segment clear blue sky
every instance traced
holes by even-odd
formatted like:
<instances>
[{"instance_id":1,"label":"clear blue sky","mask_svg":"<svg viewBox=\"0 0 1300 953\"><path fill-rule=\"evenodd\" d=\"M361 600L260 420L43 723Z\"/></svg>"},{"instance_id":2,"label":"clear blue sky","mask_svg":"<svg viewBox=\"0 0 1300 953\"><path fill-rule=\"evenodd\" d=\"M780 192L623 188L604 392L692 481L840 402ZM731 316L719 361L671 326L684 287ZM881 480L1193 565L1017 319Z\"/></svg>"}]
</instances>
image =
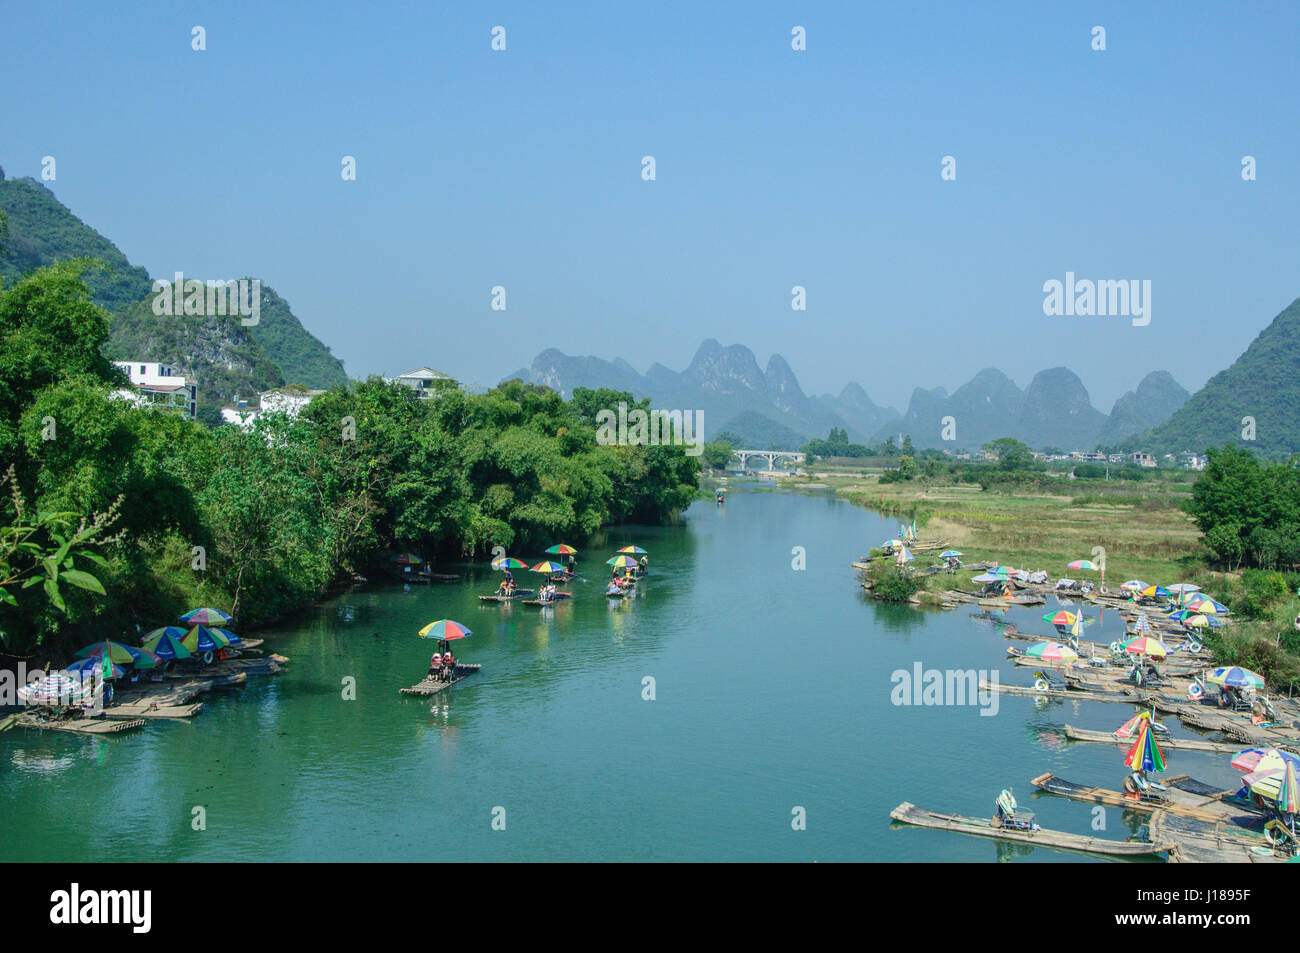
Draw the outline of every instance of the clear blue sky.
<instances>
[{"instance_id":1,"label":"clear blue sky","mask_svg":"<svg viewBox=\"0 0 1300 953\"><path fill-rule=\"evenodd\" d=\"M428 364L471 383L491 384L547 347L681 369L705 336L785 356L810 394L860 381L875 400L904 406L913 386L956 388L984 366L1000 366L1023 386L1036 370L1063 363L1078 371L1102 411L1150 369L1168 369L1191 390L1230 362L1300 290L1300 91L1295 65L1300 3L739 4L325 3L161 3L8 5L0 32L0 161L9 176L39 175L42 155L57 157L56 196L153 274L207 278L254 274L273 286L356 377ZM1044 317L1042 282L1072 270L1081 277L1152 280L1152 323L1140 329L1121 318ZM792 285L808 287L809 311L790 310ZM508 311L489 310L490 288L507 287ZM941 156L957 157L957 181L940 181ZM1258 181L1241 181L1241 156L1257 157ZM655 155L658 181L641 181L640 158ZM792 26L807 27L807 52L790 50ZM357 157L357 181L340 180L342 155ZM492 52L490 30L506 26L508 51ZM207 28L207 51L190 50L193 25ZM1092 26L1107 28L1107 51L1090 49Z\"/></svg>"}]
</instances>

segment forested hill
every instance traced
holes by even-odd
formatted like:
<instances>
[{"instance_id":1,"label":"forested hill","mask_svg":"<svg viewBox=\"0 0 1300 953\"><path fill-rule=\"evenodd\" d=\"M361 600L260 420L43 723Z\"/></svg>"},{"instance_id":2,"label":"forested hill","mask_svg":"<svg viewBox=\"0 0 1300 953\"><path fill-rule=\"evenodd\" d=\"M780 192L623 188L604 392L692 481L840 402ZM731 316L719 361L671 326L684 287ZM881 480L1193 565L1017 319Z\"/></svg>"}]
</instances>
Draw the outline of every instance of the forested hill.
<instances>
[{"instance_id":1,"label":"forested hill","mask_svg":"<svg viewBox=\"0 0 1300 953\"><path fill-rule=\"evenodd\" d=\"M1167 452L1189 450L1200 452L1228 441L1275 458L1300 451L1300 376L1296 376L1300 360L1300 299L1296 299L1270 323L1227 369L1215 375L1169 419L1140 438L1144 445Z\"/></svg>"},{"instance_id":2,"label":"forested hill","mask_svg":"<svg viewBox=\"0 0 1300 953\"><path fill-rule=\"evenodd\" d=\"M326 389L348 382L342 363L325 345L305 329L285 300L263 281L260 324L248 327L218 343L231 353L246 352L249 339L259 345L259 354L243 353L229 373L212 375L209 367L187 363L184 355L213 350L213 333L232 326L231 322L191 317L172 329L144 319L148 316L136 306L152 299L152 281L145 269L132 265L114 243L80 220L41 183L31 177L5 180L0 170L0 208L7 216L8 236L0 250L0 275L9 286L23 274L59 261L86 256L104 262L110 270L95 270L85 276L95 302L114 315L109 350L113 358L171 362L200 377L201 404L210 402L218 392L226 403L234 389L248 397L247 389L266 379L299 384L308 388ZM270 375L257 370L258 363L273 364ZM232 276L191 276L227 279Z\"/></svg>"},{"instance_id":3,"label":"forested hill","mask_svg":"<svg viewBox=\"0 0 1300 953\"><path fill-rule=\"evenodd\" d=\"M133 265L113 243L83 222L57 200L44 185L32 178L5 180L0 173L0 209L7 215L8 235L4 250L0 250L0 273L6 285L11 285L23 274L55 262L80 257L90 257L104 262L112 272L100 270L87 274L86 279L95 302L111 312L143 299L151 291L151 280L145 269Z\"/></svg>"}]
</instances>

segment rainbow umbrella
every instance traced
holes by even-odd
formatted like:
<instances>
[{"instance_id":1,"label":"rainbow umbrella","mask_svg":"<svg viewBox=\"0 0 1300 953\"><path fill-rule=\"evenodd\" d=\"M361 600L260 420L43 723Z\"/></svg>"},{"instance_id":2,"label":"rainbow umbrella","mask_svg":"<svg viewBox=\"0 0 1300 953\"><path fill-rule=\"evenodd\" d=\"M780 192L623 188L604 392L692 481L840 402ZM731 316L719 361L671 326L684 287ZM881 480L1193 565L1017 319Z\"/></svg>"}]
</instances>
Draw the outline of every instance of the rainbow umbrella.
<instances>
[{"instance_id":1,"label":"rainbow umbrella","mask_svg":"<svg viewBox=\"0 0 1300 953\"><path fill-rule=\"evenodd\" d=\"M545 550L546 553L554 555L576 555L579 551L566 544L561 543L552 546Z\"/></svg>"},{"instance_id":2,"label":"rainbow umbrella","mask_svg":"<svg viewBox=\"0 0 1300 953\"><path fill-rule=\"evenodd\" d=\"M607 560L607 564L616 568L634 568L638 566L637 561L630 556L626 555L619 555Z\"/></svg>"},{"instance_id":3,"label":"rainbow umbrella","mask_svg":"<svg viewBox=\"0 0 1300 953\"><path fill-rule=\"evenodd\" d=\"M1300 769L1300 756L1287 751L1274 748L1251 748L1244 750L1230 761L1231 767L1243 772L1270 771L1280 772L1287 762L1293 762Z\"/></svg>"},{"instance_id":4,"label":"rainbow umbrella","mask_svg":"<svg viewBox=\"0 0 1300 953\"><path fill-rule=\"evenodd\" d=\"M641 555L647 554L647 551L639 547L630 545L616 551L620 553L627 553Z\"/></svg>"},{"instance_id":5,"label":"rainbow umbrella","mask_svg":"<svg viewBox=\"0 0 1300 953\"><path fill-rule=\"evenodd\" d=\"M1205 680L1210 683L1233 688L1243 688L1260 689L1265 687L1265 679L1261 676L1254 672L1237 666L1228 666L1214 669L1206 675Z\"/></svg>"},{"instance_id":6,"label":"rainbow umbrella","mask_svg":"<svg viewBox=\"0 0 1300 953\"><path fill-rule=\"evenodd\" d=\"M1119 644L1123 650L1133 655L1144 655L1158 659L1166 658L1169 650L1161 641L1149 636L1141 635L1123 641Z\"/></svg>"},{"instance_id":7,"label":"rainbow umbrella","mask_svg":"<svg viewBox=\"0 0 1300 953\"><path fill-rule=\"evenodd\" d=\"M1186 627L1201 627L1208 626L1210 621L1204 614L1197 613L1186 617L1181 620Z\"/></svg>"},{"instance_id":8,"label":"rainbow umbrella","mask_svg":"<svg viewBox=\"0 0 1300 953\"><path fill-rule=\"evenodd\" d=\"M940 554L940 558L955 558L964 555L961 551L951 550L946 550Z\"/></svg>"},{"instance_id":9,"label":"rainbow umbrella","mask_svg":"<svg viewBox=\"0 0 1300 953\"><path fill-rule=\"evenodd\" d=\"M512 557L504 557L494 560L491 564L491 568L498 570L513 569L524 569L528 568L527 564L523 561Z\"/></svg>"},{"instance_id":10,"label":"rainbow umbrella","mask_svg":"<svg viewBox=\"0 0 1300 953\"><path fill-rule=\"evenodd\" d=\"M1228 608L1208 597L1198 594L1191 597L1185 604L1185 608L1191 610L1209 615L1225 613Z\"/></svg>"},{"instance_id":11,"label":"rainbow umbrella","mask_svg":"<svg viewBox=\"0 0 1300 953\"><path fill-rule=\"evenodd\" d=\"M227 624L233 620L233 616L213 608L198 608L178 618L181 623L189 625L202 624L200 625Z\"/></svg>"},{"instance_id":12,"label":"rainbow umbrella","mask_svg":"<svg viewBox=\"0 0 1300 953\"><path fill-rule=\"evenodd\" d=\"M126 669L110 660L106 664L111 667L106 671L102 670L101 662L103 661L101 656L92 656L75 661L66 666L66 671L80 675L84 677L93 673L99 673L106 679L114 679L124 677Z\"/></svg>"},{"instance_id":13,"label":"rainbow umbrella","mask_svg":"<svg viewBox=\"0 0 1300 953\"><path fill-rule=\"evenodd\" d=\"M1134 629L1137 634L1150 634L1151 630L1151 624L1149 619L1145 613L1139 613L1134 624Z\"/></svg>"},{"instance_id":14,"label":"rainbow umbrella","mask_svg":"<svg viewBox=\"0 0 1300 953\"><path fill-rule=\"evenodd\" d=\"M1077 560L1069 563L1066 567L1073 570L1091 571L1095 571L1100 568L1090 560Z\"/></svg>"},{"instance_id":15,"label":"rainbow umbrella","mask_svg":"<svg viewBox=\"0 0 1300 953\"><path fill-rule=\"evenodd\" d=\"M541 573L549 573L566 572L566 567L559 563L551 561L544 561L532 567L530 571Z\"/></svg>"},{"instance_id":16,"label":"rainbow umbrella","mask_svg":"<svg viewBox=\"0 0 1300 953\"><path fill-rule=\"evenodd\" d=\"M1253 769L1243 777L1243 782L1256 794L1269 800L1277 801L1288 772L1294 776L1300 764L1300 759L1293 755L1274 749L1265 749L1258 758ZM1242 755L1231 763L1236 767L1245 760Z\"/></svg>"},{"instance_id":17,"label":"rainbow umbrella","mask_svg":"<svg viewBox=\"0 0 1300 953\"><path fill-rule=\"evenodd\" d=\"M1145 597L1162 598L1168 598L1171 594L1170 590L1158 585L1152 585L1141 590L1139 594Z\"/></svg>"},{"instance_id":18,"label":"rainbow umbrella","mask_svg":"<svg viewBox=\"0 0 1300 953\"><path fill-rule=\"evenodd\" d=\"M914 556L905 546L899 550L897 557L897 561L899 565L914 561Z\"/></svg>"},{"instance_id":19,"label":"rainbow umbrella","mask_svg":"<svg viewBox=\"0 0 1300 953\"><path fill-rule=\"evenodd\" d=\"M159 660L158 656L148 650L134 647L110 640L106 640L83 647L75 653L75 657L100 659L106 655L112 663L123 666L132 664L141 669L152 668Z\"/></svg>"},{"instance_id":20,"label":"rainbow umbrella","mask_svg":"<svg viewBox=\"0 0 1300 953\"><path fill-rule=\"evenodd\" d=\"M1073 625L1079 617L1075 614L1065 610L1059 610L1055 612L1046 614L1042 617L1043 621L1048 622L1054 625L1063 626Z\"/></svg>"},{"instance_id":21,"label":"rainbow umbrella","mask_svg":"<svg viewBox=\"0 0 1300 953\"><path fill-rule=\"evenodd\" d=\"M442 619L429 623L418 632L419 638L448 641L466 638L472 635L471 631L461 623L446 619Z\"/></svg>"},{"instance_id":22,"label":"rainbow umbrella","mask_svg":"<svg viewBox=\"0 0 1300 953\"><path fill-rule=\"evenodd\" d=\"M1150 588L1148 584L1139 580L1130 580L1121 584L1120 589L1125 591L1138 592Z\"/></svg>"},{"instance_id":23,"label":"rainbow umbrella","mask_svg":"<svg viewBox=\"0 0 1300 953\"><path fill-rule=\"evenodd\" d=\"M212 628L212 631L223 637L228 641L230 645L238 645L242 643L242 639L227 628Z\"/></svg>"},{"instance_id":24,"label":"rainbow umbrella","mask_svg":"<svg viewBox=\"0 0 1300 953\"><path fill-rule=\"evenodd\" d=\"M1137 736L1125 759L1125 765L1141 771L1165 771L1165 763L1149 719L1142 719L1137 726Z\"/></svg>"},{"instance_id":25,"label":"rainbow umbrella","mask_svg":"<svg viewBox=\"0 0 1300 953\"><path fill-rule=\"evenodd\" d=\"M196 624L185 637L182 641L182 645L194 654L199 654L219 650L228 646L230 642L225 636L220 634L220 630L201 624Z\"/></svg>"},{"instance_id":26,"label":"rainbow umbrella","mask_svg":"<svg viewBox=\"0 0 1300 953\"><path fill-rule=\"evenodd\" d=\"M403 553L393 558L393 561L401 565L418 565L423 563L424 561L420 556L409 553Z\"/></svg>"},{"instance_id":27,"label":"rainbow umbrella","mask_svg":"<svg viewBox=\"0 0 1300 953\"><path fill-rule=\"evenodd\" d=\"M1024 656L1045 660L1073 661L1078 659L1079 655L1073 648L1054 641L1046 641L1033 644L1024 651Z\"/></svg>"},{"instance_id":28,"label":"rainbow umbrella","mask_svg":"<svg viewBox=\"0 0 1300 953\"><path fill-rule=\"evenodd\" d=\"M71 704L82 701L94 694L94 685L92 680L72 676L61 672L41 676L37 681L20 686L16 692L17 696L24 704L49 705ZM94 664L95 660L85 659L82 664Z\"/></svg>"},{"instance_id":29,"label":"rainbow umbrella","mask_svg":"<svg viewBox=\"0 0 1300 953\"><path fill-rule=\"evenodd\" d=\"M1292 814L1300 812L1300 784L1297 780L1296 768L1294 763L1288 762L1282 777L1275 800L1278 810L1283 813Z\"/></svg>"},{"instance_id":30,"label":"rainbow umbrella","mask_svg":"<svg viewBox=\"0 0 1300 953\"><path fill-rule=\"evenodd\" d=\"M1182 595L1200 591L1200 587L1196 585L1187 583L1179 583L1168 587L1170 592Z\"/></svg>"},{"instance_id":31,"label":"rainbow umbrella","mask_svg":"<svg viewBox=\"0 0 1300 953\"><path fill-rule=\"evenodd\" d=\"M185 630L175 626L168 626L148 632L143 641L143 646L163 660L185 659L191 657L192 653L184 644L183 640L187 634Z\"/></svg>"},{"instance_id":32,"label":"rainbow umbrella","mask_svg":"<svg viewBox=\"0 0 1300 953\"><path fill-rule=\"evenodd\" d=\"M1143 724L1153 724L1150 711L1142 711L1126 722L1115 731L1116 737L1125 738L1133 737Z\"/></svg>"}]
</instances>

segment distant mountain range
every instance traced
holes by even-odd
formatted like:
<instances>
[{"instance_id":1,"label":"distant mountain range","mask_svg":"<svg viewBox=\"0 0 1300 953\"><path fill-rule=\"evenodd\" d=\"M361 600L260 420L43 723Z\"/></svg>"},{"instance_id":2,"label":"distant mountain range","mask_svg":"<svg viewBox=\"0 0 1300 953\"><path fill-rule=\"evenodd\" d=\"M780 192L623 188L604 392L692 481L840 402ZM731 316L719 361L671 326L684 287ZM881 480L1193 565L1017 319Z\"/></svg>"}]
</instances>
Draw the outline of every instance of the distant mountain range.
<instances>
[{"instance_id":1,"label":"distant mountain range","mask_svg":"<svg viewBox=\"0 0 1300 953\"><path fill-rule=\"evenodd\" d=\"M113 315L106 352L113 359L172 362L181 373L198 380L200 411L207 418L218 416L216 409L236 396L251 398L259 391L289 383L322 390L348 381L342 362L304 328L285 300L263 282L259 325L244 327L237 317L159 317L152 313L152 281L145 269L132 265L114 243L81 221L41 183L32 178L6 179L0 170L0 210L6 214L8 235L0 254L0 274L9 285L30 270L64 260L87 256L104 262L111 271L95 270L85 275L94 300Z\"/></svg>"},{"instance_id":2,"label":"distant mountain range","mask_svg":"<svg viewBox=\"0 0 1300 953\"><path fill-rule=\"evenodd\" d=\"M679 373L655 363L642 375L626 361L570 356L551 348L510 377L545 385L567 396L577 387L622 389L666 409L703 409L707 439L730 434L759 449L795 449L812 436L826 437L832 427L845 429L853 441L878 443L891 436L910 435L917 448L973 449L1000 437L1013 436L1035 447L1088 450L1099 444L1117 444L1166 420L1189 396L1166 371L1154 372L1116 402L1110 416L1094 408L1081 380L1064 366L1038 372L1024 392L1000 370L987 368L950 394L942 387L915 390L905 413L875 404L858 383L848 383L838 395L806 396L785 359L774 354L762 371L753 353L742 345L723 346L712 338L703 342L687 368Z\"/></svg>"}]
</instances>

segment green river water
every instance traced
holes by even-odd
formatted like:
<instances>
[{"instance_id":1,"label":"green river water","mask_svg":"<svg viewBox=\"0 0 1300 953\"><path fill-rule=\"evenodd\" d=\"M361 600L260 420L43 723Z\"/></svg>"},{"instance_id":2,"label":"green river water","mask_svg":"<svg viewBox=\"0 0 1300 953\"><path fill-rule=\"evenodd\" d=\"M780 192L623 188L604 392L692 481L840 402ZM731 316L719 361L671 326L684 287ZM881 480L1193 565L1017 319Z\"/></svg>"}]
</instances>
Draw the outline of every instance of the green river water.
<instances>
[{"instance_id":1,"label":"green river water","mask_svg":"<svg viewBox=\"0 0 1300 953\"><path fill-rule=\"evenodd\" d=\"M621 527L580 557L574 600L549 609L478 603L499 577L484 567L461 567L465 582L419 586L378 583L335 597L286 626L256 634L292 661L282 674L204 698L204 711L187 723L156 723L113 738L14 729L0 735L0 860L714 860L1063 861L1078 855L892 825L887 812L905 799L935 810L987 816L1000 789L1010 786L1043 826L1122 840L1141 820L1107 808L1105 832L1094 831L1090 806L1032 792L1028 779L1047 770L1080 782L1116 787L1124 772L1119 748L1065 742L1062 725L1113 729L1131 713L1126 706L1001 697L993 717L974 706L893 705L891 673L914 667L996 670L1004 682L1028 683L1029 674L1004 663L1007 642L972 607L944 613L883 605L865 599L849 563L895 530L897 523L827 496L733 491L725 509L697 502L678 527ZM445 616L466 623L475 634L457 645L462 661L483 663L483 670L431 701L397 694L423 675L432 646L414 634L425 623ZM602 596L607 554L630 541L650 550L651 573L634 599L614 604ZM1227 786L1237 780L1224 755L1169 751L1169 770ZM1025 630L1052 634L1037 610L1011 609L1007 617ZM1123 630L1119 617L1109 613L1087 635L1108 642ZM804 547L806 570L792 569L793 547ZM806 813L806 830L792 828L795 808ZM196 805L206 812L205 830L192 825ZM343 699L346 678L355 679L356 700ZM654 678L655 699L643 699L644 678Z\"/></svg>"}]
</instances>

